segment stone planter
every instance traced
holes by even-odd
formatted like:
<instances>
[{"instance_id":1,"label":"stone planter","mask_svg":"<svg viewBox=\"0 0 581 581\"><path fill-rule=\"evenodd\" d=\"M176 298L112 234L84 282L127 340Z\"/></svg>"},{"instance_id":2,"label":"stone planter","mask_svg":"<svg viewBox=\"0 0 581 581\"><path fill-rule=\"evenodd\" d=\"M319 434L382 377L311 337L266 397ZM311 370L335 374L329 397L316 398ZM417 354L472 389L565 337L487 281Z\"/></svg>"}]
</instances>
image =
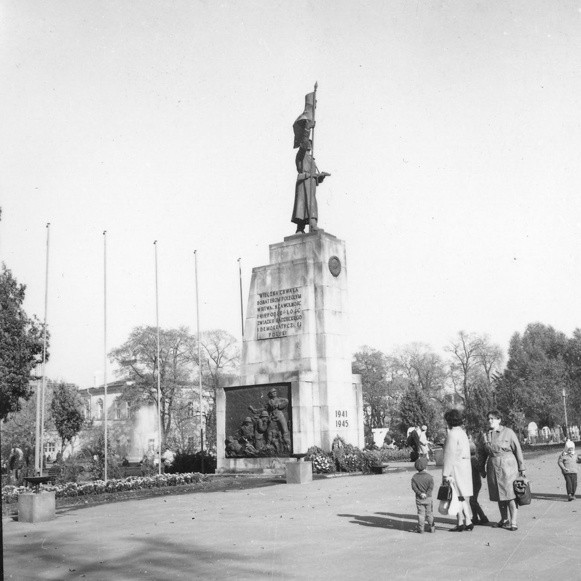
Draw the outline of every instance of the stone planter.
<instances>
[{"instance_id":1,"label":"stone planter","mask_svg":"<svg viewBox=\"0 0 581 581\"><path fill-rule=\"evenodd\" d=\"M44 491L40 492L21 493L18 497L18 518L19 522L30 522L32 523L49 521L55 519L55 492Z\"/></svg>"},{"instance_id":2,"label":"stone planter","mask_svg":"<svg viewBox=\"0 0 581 581\"><path fill-rule=\"evenodd\" d=\"M301 484L312 482L312 462L308 461L300 461L296 462L286 462L286 483Z\"/></svg>"},{"instance_id":3,"label":"stone planter","mask_svg":"<svg viewBox=\"0 0 581 581\"><path fill-rule=\"evenodd\" d=\"M444 462L444 455L443 448L434 448L433 450L433 454L436 466L443 466Z\"/></svg>"}]
</instances>

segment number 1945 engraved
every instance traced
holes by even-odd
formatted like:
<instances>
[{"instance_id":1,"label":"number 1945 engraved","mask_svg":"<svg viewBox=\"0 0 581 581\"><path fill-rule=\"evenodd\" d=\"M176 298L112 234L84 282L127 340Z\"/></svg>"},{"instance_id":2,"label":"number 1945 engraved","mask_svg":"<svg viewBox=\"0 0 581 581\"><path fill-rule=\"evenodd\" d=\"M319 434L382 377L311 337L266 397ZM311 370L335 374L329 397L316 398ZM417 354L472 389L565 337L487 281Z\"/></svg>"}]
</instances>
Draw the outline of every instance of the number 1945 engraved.
<instances>
[{"instance_id":1,"label":"number 1945 engraved","mask_svg":"<svg viewBox=\"0 0 581 581\"><path fill-rule=\"evenodd\" d=\"M346 410L336 410L335 413L335 423L336 427L341 428L345 428L349 427L348 415L348 411Z\"/></svg>"}]
</instances>

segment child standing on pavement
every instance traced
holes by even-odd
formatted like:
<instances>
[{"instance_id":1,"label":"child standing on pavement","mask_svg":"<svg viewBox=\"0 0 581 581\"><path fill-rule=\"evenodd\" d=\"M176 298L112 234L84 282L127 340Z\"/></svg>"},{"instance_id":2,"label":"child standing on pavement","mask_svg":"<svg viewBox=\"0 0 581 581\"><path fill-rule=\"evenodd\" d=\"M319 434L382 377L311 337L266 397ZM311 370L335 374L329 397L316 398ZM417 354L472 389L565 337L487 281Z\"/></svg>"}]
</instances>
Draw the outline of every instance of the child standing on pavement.
<instances>
[{"instance_id":1,"label":"child standing on pavement","mask_svg":"<svg viewBox=\"0 0 581 581\"><path fill-rule=\"evenodd\" d=\"M478 496L482 486L482 481L478 459L476 453L476 446L472 441L470 444L470 455L472 474L473 494L470 498L470 505L473 515L472 520L472 524L477 525L485 525L489 523L489 520L486 516L481 506L478 501Z\"/></svg>"},{"instance_id":2,"label":"child standing on pavement","mask_svg":"<svg viewBox=\"0 0 581 581\"><path fill-rule=\"evenodd\" d=\"M577 464L578 460L574 444L571 440L567 440L563 451L558 458L558 464L565 479L568 501L574 501L577 485L577 475L578 469Z\"/></svg>"},{"instance_id":3,"label":"child standing on pavement","mask_svg":"<svg viewBox=\"0 0 581 581\"><path fill-rule=\"evenodd\" d=\"M423 534L426 520L429 527L430 532L435 532L435 526L433 512L433 504L432 495L434 484L433 476L426 472L428 461L426 457L420 456L415 462L414 466L418 472L411 478L411 486L416 496L416 503L418 518L418 525L417 532Z\"/></svg>"}]
</instances>

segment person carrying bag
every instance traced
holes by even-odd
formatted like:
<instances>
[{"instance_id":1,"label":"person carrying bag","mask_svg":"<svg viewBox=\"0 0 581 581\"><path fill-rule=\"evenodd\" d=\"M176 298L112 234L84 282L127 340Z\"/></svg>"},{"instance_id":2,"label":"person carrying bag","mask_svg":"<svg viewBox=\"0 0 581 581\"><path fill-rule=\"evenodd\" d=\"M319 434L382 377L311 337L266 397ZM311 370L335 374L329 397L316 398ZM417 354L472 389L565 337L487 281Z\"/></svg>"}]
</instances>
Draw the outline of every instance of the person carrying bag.
<instances>
[{"instance_id":1,"label":"person carrying bag","mask_svg":"<svg viewBox=\"0 0 581 581\"><path fill-rule=\"evenodd\" d=\"M532 496L531 492L530 483L525 477L521 477L516 479L513 483L513 487L516 498L515 499L517 506L523 506L531 504Z\"/></svg>"}]
</instances>

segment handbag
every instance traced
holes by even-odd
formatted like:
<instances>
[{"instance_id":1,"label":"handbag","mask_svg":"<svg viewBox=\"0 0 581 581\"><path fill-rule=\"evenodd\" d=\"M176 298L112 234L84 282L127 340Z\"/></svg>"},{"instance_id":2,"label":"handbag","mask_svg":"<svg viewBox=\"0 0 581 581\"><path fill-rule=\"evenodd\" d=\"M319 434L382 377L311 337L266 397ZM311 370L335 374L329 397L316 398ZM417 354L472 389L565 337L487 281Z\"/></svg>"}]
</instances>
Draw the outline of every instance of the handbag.
<instances>
[{"instance_id":1,"label":"handbag","mask_svg":"<svg viewBox=\"0 0 581 581\"><path fill-rule=\"evenodd\" d=\"M441 500L439 501L446 500L451 500L452 496L452 489L449 483L444 483L439 487L437 495L437 500Z\"/></svg>"},{"instance_id":2,"label":"handbag","mask_svg":"<svg viewBox=\"0 0 581 581\"><path fill-rule=\"evenodd\" d=\"M438 512L443 515L447 515L450 504L450 500L440 500L440 502L438 508Z\"/></svg>"},{"instance_id":3,"label":"handbag","mask_svg":"<svg viewBox=\"0 0 581 581\"><path fill-rule=\"evenodd\" d=\"M530 483L526 478L522 477L516 479L513 483L513 488L516 498L516 503L518 506L522 506L531 504L532 496L531 492Z\"/></svg>"}]
</instances>

